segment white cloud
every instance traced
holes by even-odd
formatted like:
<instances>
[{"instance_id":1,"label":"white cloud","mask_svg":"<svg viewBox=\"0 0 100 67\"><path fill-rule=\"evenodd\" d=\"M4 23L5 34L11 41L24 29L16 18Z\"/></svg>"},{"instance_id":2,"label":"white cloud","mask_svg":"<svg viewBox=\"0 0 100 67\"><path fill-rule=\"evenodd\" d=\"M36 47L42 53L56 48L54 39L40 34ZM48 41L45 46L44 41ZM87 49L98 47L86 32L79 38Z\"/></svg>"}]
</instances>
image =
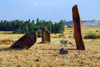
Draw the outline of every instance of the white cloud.
<instances>
[{"instance_id":1,"label":"white cloud","mask_svg":"<svg viewBox=\"0 0 100 67\"><path fill-rule=\"evenodd\" d=\"M38 6L40 5L34 2L33 4L36 6Z\"/></svg>"},{"instance_id":2,"label":"white cloud","mask_svg":"<svg viewBox=\"0 0 100 67\"><path fill-rule=\"evenodd\" d=\"M30 5L40 6L39 5L39 4L34 1L26 1L24 2Z\"/></svg>"},{"instance_id":3,"label":"white cloud","mask_svg":"<svg viewBox=\"0 0 100 67\"><path fill-rule=\"evenodd\" d=\"M50 7L57 7L62 8L63 6L64 5L54 4L56 5L51 4ZM49 5L48 4L48 6L49 6Z\"/></svg>"}]
</instances>

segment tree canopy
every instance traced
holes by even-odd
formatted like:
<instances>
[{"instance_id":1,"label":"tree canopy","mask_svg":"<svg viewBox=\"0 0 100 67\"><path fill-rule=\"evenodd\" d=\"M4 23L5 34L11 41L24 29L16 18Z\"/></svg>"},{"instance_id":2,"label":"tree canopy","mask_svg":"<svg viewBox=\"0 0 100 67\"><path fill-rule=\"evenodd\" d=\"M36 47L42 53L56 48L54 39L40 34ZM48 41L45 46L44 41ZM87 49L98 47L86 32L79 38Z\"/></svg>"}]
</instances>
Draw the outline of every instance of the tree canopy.
<instances>
[{"instance_id":1,"label":"tree canopy","mask_svg":"<svg viewBox=\"0 0 100 67\"><path fill-rule=\"evenodd\" d=\"M46 27L49 32L52 33L63 33L64 32L64 28L65 22L66 21L62 20L57 23L58 22L53 23L51 20L47 21L43 20L39 20L39 19L38 17L35 24L34 20L31 21L30 19L27 21L22 21L18 20L8 21L4 20L3 22L1 19L0 24L0 31L13 31L13 33L18 34L26 34L24 33L34 31L41 32L42 28L42 27Z\"/></svg>"}]
</instances>

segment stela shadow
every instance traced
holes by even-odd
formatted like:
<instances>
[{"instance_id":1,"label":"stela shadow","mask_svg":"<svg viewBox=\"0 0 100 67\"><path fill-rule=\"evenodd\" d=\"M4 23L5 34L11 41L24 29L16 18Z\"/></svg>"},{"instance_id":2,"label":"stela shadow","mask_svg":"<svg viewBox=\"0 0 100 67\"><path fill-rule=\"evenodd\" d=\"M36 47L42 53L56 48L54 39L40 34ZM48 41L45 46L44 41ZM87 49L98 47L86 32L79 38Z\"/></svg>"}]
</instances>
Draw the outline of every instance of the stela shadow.
<instances>
[{"instance_id":1,"label":"stela shadow","mask_svg":"<svg viewBox=\"0 0 100 67\"><path fill-rule=\"evenodd\" d=\"M38 49L41 50L61 50L59 49L52 49L48 48L50 49ZM64 50L77 50L79 49L71 48L67 48L67 49Z\"/></svg>"},{"instance_id":2,"label":"stela shadow","mask_svg":"<svg viewBox=\"0 0 100 67\"><path fill-rule=\"evenodd\" d=\"M7 47L9 48L2 48L1 47L0 52L3 51L8 51L15 50L13 51L19 50L23 50L19 48L13 48Z\"/></svg>"}]
</instances>

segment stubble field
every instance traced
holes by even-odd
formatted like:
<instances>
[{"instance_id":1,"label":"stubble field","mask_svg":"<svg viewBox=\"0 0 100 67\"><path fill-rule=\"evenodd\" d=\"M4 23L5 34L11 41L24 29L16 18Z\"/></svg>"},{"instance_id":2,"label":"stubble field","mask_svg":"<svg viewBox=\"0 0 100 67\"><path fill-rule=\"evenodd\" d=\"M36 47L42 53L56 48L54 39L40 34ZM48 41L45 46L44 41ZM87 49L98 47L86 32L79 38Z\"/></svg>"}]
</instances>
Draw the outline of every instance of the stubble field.
<instances>
[{"instance_id":1,"label":"stubble field","mask_svg":"<svg viewBox=\"0 0 100 67\"><path fill-rule=\"evenodd\" d=\"M14 43L2 43L0 46L0 67L100 67L100 39L94 39L96 40L88 39L84 39L85 45L86 50L85 51L83 50L76 50L76 47L74 38L68 38L69 35L73 35L73 28L65 28L65 32L64 32L66 36L67 37L58 38L59 34L51 34L51 43L49 44L40 44L38 43L42 41L42 39L40 38L38 38L37 41L30 49L26 50L25 49L21 50L12 49L8 48ZM17 40L25 34L10 34L6 33L6 34L1 33L0 36L0 40L8 39L13 40ZM100 29L100 27L82 27L82 32L84 37L89 31L95 32L98 36L99 34L100 33L95 31ZM60 43L60 40L64 40L62 39L67 40L71 42L75 45L74 47L68 46ZM66 49L68 50L68 54L59 54L59 50L62 48Z\"/></svg>"}]
</instances>

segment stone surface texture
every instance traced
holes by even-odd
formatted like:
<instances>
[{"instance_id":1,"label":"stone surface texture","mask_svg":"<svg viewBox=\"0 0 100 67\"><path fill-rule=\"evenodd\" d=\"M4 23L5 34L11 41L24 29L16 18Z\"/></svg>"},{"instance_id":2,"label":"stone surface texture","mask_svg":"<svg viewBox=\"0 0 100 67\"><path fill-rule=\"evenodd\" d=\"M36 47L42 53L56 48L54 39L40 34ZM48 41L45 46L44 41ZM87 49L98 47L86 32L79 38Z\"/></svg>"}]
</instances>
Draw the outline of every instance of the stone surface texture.
<instances>
[{"instance_id":1,"label":"stone surface texture","mask_svg":"<svg viewBox=\"0 0 100 67\"><path fill-rule=\"evenodd\" d=\"M37 40L37 32L33 31L31 33L27 33L13 44L11 47L11 48L15 48L24 49L24 48L28 49L33 45L34 45Z\"/></svg>"},{"instance_id":2,"label":"stone surface texture","mask_svg":"<svg viewBox=\"0 0 100 67\"><path fill-rule=\"evenodd\" d=\"M51 39L50 36L50 32L44 27L42 27L42 43L50 43Z\"/></svg>"},{"instance_id":3,"label":"stone surface texture","mask_svg":"<svg viewBox=\"0 0 100 67\"><path fill-rule=\"evenodd\" d=\"M81 50L85 50L84 42L83 39L81 29L81 19L79 13L78 6L76 4L75 7L74 5L72 9L73 17L74 29L74 36L76 44L77 49Z\"/></svg>"}]
</instances>

